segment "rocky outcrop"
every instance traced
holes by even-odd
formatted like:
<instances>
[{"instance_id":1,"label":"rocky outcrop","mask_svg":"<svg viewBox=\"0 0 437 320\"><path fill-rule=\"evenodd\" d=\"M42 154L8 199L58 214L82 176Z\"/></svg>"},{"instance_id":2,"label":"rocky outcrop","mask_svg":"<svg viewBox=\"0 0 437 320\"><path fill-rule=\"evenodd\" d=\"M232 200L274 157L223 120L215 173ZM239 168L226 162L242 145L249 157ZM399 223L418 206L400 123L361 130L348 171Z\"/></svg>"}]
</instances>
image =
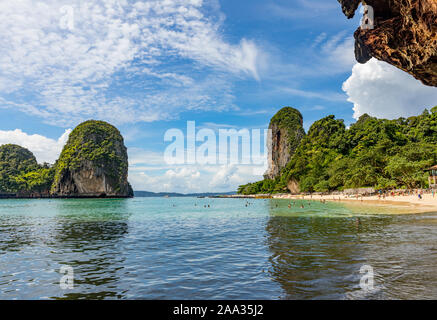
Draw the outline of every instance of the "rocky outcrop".
<instances>
[{"instance_id":1,"label":"rocky outcrop","mask_svg":"<svg viewBox=\"0 0 437 320\"><path fill-rule=\"evenodd\" d=\"M56 170L54 183L52 189L53 195L64 197L129 197L133 196L133 191L127 180L128 172L128 161L127 150L124 144L123 138L118 130L107 122L90 120L83 123L78 126L72 131L56 165Z\"/></svg>"},{"instance_id":2,"label":"rocky outcrop","mask_svg":"<svg viewBox=\"0 0 437 320\"><path fill-rule=\"evenodd\" d=\"M20 185L16 179L20 174L24 174L34 170L39 167L38 166L35 156L27 149L14 144L6 144L0 146L0 193L16 192L20 190Z\"/></svg>"},{"instance_id":3,"label":"rocky outcrop","mask_svg":"<svg viewBox=\"0 0 437 320\"><path fill-rule=\"evenodd\" d=\"M287 187L288 191L292 194L299 194L300 192L299 182L295 179L290 179L288 182Z\"/></svg>"},{"instance_id":4,"label":"rocky outcrop","mask_svg":"<svg viewBox=\"0 0 437 320\"><path fill-rule=\"evenodd\" d=\"M303 127L303 119L301 113L296 109L289 107L284 107L271 119L269 127L271 134L272 143L268 145L269 153L269 166L268 171L264 174L265 179L273 179L279 176L281 171L291 159L305 134Z\"/></svg>"},{"instance_id":5,"label":"rocky outcrop","mask_svg":"<svg viewBox=\"0 0 437 320\"><path fill-rule=\"evenodd\" d=\"M365 63L373 57L391 64L409 73L426 85L437 86L437 0L366 0L365 3L373 7L375 18L375 28L366 30L359 29L354 33L355 41L355 50L356 60L360 63ZM362 0L338 0L342 7L344 13L348 18L352 18Z\"/></svg>"}]
</instances>

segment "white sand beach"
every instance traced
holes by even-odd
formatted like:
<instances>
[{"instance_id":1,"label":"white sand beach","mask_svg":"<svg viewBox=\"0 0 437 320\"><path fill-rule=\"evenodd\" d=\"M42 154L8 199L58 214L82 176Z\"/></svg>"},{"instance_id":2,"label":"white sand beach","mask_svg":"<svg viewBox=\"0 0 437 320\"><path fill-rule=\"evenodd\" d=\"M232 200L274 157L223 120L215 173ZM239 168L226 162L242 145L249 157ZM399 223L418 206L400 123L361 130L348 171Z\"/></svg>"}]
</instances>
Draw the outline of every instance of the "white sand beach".
<instances>
[{"instance_id":1,"label":"white sand beach","mask_svg":"<svg viewBox=\"0 0 437 320\"><path fill-rule=\"evenodd\" d=\"M388 206L386 207L394 206L398 208L402 208L409 209L405 212L415 213L428 212L437 212L437 194L425 193L427 194L422 194L422 199L419 199L418 195L394 195L396 196L389 195L385 197L373 196L358 196L332 195L289 195L285 194L277 195L272 195L272 198L277 199L295 199L321 201L320 200L341 202L364 205L369 205Z\"/></svg>"}]
</instances>

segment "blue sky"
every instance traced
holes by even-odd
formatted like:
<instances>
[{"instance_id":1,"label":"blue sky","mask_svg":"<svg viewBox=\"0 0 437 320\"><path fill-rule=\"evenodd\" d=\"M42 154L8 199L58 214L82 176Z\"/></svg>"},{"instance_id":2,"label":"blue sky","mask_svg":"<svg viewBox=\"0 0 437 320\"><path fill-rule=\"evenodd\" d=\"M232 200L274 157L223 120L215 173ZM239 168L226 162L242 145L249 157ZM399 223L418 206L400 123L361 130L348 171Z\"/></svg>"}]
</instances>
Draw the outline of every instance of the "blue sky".
<instances>
[{"instance_id":1,"label":"blue sky","mask_svg":"<svg viewBox=\"0 0 437 320\"><path fill-rule=\"evenodd\" d=\"M272 115L283 106L293 106L302 112L306 130L317 119L332 114L350 124L363 113L390 118L412 115L437 104L437 89L422 85L419 81L387 64L373 60L364 65L355 64L353 52L353 33L359 25L360 13L352 20L345 19L336 0L238 0L193 0L101 1L57 0L34 1L24 0L13 2L0 0L0 35L4 40L0 46L0 143L18 143L32 150L40 162L56 159L71 129L82 121L89 119L105 120L117 126L124 135L130 158L130 180L136 190L194 192L234 190L239 184L260 179L249 166L187 165L167 165L161 156L168 145L163 139L165 131L173 127L185 130L187 121L196 121L196 126L204 128L266 128Z\"/></svg>"}]
</instances>

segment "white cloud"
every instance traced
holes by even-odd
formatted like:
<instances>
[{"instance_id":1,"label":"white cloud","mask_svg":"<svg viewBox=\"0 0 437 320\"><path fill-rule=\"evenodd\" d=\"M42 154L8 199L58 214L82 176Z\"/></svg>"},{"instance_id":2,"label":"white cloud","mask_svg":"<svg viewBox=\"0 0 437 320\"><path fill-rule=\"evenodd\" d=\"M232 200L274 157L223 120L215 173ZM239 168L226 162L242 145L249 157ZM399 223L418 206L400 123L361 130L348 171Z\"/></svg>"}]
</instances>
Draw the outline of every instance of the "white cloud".
<instances>
[{"instance_id":1,"label":"white cloud","mask_svg":"<svg viewBox=\"0 0 437 320\"><path fill-rule=\"evenodd\" d=\"M61 152L63 147L67 141L70 133L72 129L66 129L63 135L56 140L48 138L44 136L36 134L31 135L24 132L20 129L16 129L9 131L4 131L0 130L0 145L7 144L16 144L28 149L34 154L36 158L39 163L47 162L53 164L58 158Z\"/></svg>"},{"instance_id":2,"label":"white cloud","mask_svg":"<svg viewBox=\"0 0 437 320\"><path fill-rule=\"evenodd\" d=\"M334 34L321 33L302 47L295 47L292 56L287 50L286 54L275 49L270 49L270 52L263 52L263 56L268 56L269 63L265 65L260 64L260 72L263 79L274 81L278 83L277 87L284 87L284 83L289 88L294 88L296 94L306 91L301 84L305 81L316 79L318 80L333 77L337 75L348 73L356 62L354 51L354 38L348 35L347 31L342 31ZM307 83L314 86L314 80ZM307 94L306 97L311 98Z\"/></svg>"},{"instance_id":3,"label":"white cloud","mask_svg":"<svg viewBox=\"0 0 437 320\"><path fill-rule=\"evenodd\" d=\"M207 15L203 7L206 1L198 0L151 0L144 2L134 2L122 0L92 1L70 0L46 0L37 2L30 0L0 1L0 91L1 107L14 107L21 111L44 118L48 122L64 126L90 118L104 119L117 124L142 121L151 121L174 117L184 109L221 110L234 107L230 77L248 77L259 78L257 65L260 52L254 42L243 38L237 43L230 43L224 40L220 30L223 19L214 19L214 13ZM65 21L66 13L60 10L64 5L73 9L74 29L63 28L61 21ZM206 72L198 73L199 68ZM190 78L187 74L195 74Z\"/></svg>"},{"instance_id":4,"label":"white cloud","mask_svg":"<svg viewBox=\"0 0 437 320\"><path fill-rule=\"evenodd\" d=\"M308 98L312 98L324 100L329 101L344 101L345 97L343 94L335 92L320 92L308 91L290 88L283 88L280 90L294 96L298 96Z\"/></svg>"},{"instance_id":5,"label":"white cloud","mask_svg":"<svg viewBox=\"0 0 437 320\"><path fill-rule=\"evenodd\" d=\"M164 163L164 154L162 153L151 151L133 147L134 148L128 148L128 151L129 163L131 166L140 165L151 166L158 165L162 166Z\"/></svg>"},{"instance_id":6,"label":"white cloud","mask_svg":"<svg viewBox=\"0 0 437 320\"><path fill-rule=\"evenodd\" d=\"M326 39L327 35L324 31L323 33L322 33L318 36L316 38L311 46L311 48L315 48L317 46Z\"/></svg>"},{"instance_id":7,"label":"white cloud","mask_svg":"<svg viewBox=\"0 0 437 320\"><path fill-rule=\"evenodd\" d=\"M187 165L183 166L178 166L158 172L153 171L157 168L151 167L147 168L141 167L130 167L129 172L129 180L135 190L141 190L157 192L201 193L206 192L219 192L236 191L239 185L261 180L263 176L254 174L254 169L257 166L247 165L232 165L227 166L205 165Z\"/></svg>"},{"instance_id":8,"label":"white cloud","mask_svg":"<svg viewBox=\"0 0 437 320\"><path fill-rule=\"evenodd\" d=\"M382 118L394 119L400 117L406 117L419 114L425 109L437 105L437 88L426 86L405 72L394 67L384 62L379 61L375 59L372 59L365 64L357 64L353 67L351 76L343 83L343 89L349 97L347 100L354 104L354 119L365 113Z\"/></svg>"},{"instance_id":9,"label":"white cloud","mask_svg":"<svg viewBox=\"0 0 437 320\"><path fill-rule=\"evenodd\" d=\"M129 164L129 180L132 184L135 190L140 190L187 193L206 192L223 192L236 190L239 185L247 183L251 181L257 181L262 179L262 175L256 173L260 170L260 165L202 165L198 164L190 165L169 165L165 163L163 153L136 148L128 148ZM35 155L39 163L47 162L53 163L58 159L63 147L68 139L71 129L66 130L57 140L53 139L37 134L29 134L19 129L7 131L0 130L0 145L12 143L19 145L28 149ZM256 162L260 159L252 159Z\"/></svg>"},{"instance_id":10,"label":"white cloud","mask_svg":"<svg viewBox=\"0 0 437 320\"><path fill-rule=\"evenodd\" d=\"M310 20L318 18L322 16L332 16L332 12L338 9L338 4L328 2L324 0L298 0L293 2L293 6L287 5L281 5L276 3L266 2L264 11L269 12L269 17L273 15L284 18L295 20L309 19Z\"/></svg>"},{"instance_id":11,"label":"white cloud","mask_svg":"<svg viewBox=\"0 0 437 320\"><path fill-rule=\"evenodd\" d=\"M347 70L349 71L350 69L356 62L354 50L354 43L355 41L353 37L348 37L341 40L337 38L333 38L337 41L333 43L332 42L328 42L323 49L323 53L327 55L327 63L330 63L337 68L344 71Z\"/></svg>"},{"instance_id":12,"label":"white cloud","mask_svg":"<svg viewBox=\"0 0 437 320\"><path fill-rule=\"evenodd\" d=\"M262 175L266 170L262 163L266 161L266 154L262 154L258 156L252 155L252 164L235 164L231 165L211 164L166 164L164 157L164 153L137 148L128 148L129 162L129 180L135 190L142 190L158 192L171 192L188 193L211 192L223 192L236 190L238 186L250 182L262 180ZM227 154L229 161L229 154Z\"/></svg>"}]
</instances>

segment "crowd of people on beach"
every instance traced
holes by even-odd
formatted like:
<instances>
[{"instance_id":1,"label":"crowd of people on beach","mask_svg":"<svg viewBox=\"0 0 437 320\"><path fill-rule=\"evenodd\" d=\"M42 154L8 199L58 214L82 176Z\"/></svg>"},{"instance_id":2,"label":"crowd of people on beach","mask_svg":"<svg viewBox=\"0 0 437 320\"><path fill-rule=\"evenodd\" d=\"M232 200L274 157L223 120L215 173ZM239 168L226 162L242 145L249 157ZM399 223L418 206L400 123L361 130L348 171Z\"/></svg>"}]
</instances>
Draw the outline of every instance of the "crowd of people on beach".
<instances>
[{"instance_id":1,"label":"crowd of people on beach","mask_svg":"<svg viewBox=\"0 0 437 320\"><path fill-rule=\"evenodd\" d=\"M417 196L418 200L422 200L424 194L431 194L434 199L436 196L436 189L406 189L388 190L384 190L377 190L372 194L358 194L348 196L353 197L357 199L363 201L363 197L370 196L377 194L379 200L390 200L390 198L408 196ZM323 199L323 194L321 194L320 203L325 204L327 203L327 200L339 201L343 200L340 195L334 196L336 195L325 194L327 197L327 199ZM306 206L311 206L311 201L306 202L308 203L300 202L298 205L294 200L293 202L289 202L288 207L290 209L293 207L299 206L303 209ZM248 207L253 204L247 199L244 204L245 207ZM203 204L203 208L211 208L211 204ZM311 200L313 199L313 195L309 194ZM306 199L304 194L301 199L302 200ZM198 207L198 202L193 205ZM278 207L277 202L274 206ZM173 208L177 205L172 204ZM268 201L265 198L264 201ZM332 198L329 197L332 196Z\"/></svg>"},{"instance_id":2,"label":"crowd of people on beach","mask_svg":"<svg viewBox=\"0 0 437 320\"><path fill-rule=\"evenodd\" d=\"M433 199L434 198L436 193L435 189L403 189L399 190L378 190L378 198L384 200L389 197L411 196L417 196L419 200L423 199L423 195L426 194L432 194Z\"/></svg>"}]
</instances>

